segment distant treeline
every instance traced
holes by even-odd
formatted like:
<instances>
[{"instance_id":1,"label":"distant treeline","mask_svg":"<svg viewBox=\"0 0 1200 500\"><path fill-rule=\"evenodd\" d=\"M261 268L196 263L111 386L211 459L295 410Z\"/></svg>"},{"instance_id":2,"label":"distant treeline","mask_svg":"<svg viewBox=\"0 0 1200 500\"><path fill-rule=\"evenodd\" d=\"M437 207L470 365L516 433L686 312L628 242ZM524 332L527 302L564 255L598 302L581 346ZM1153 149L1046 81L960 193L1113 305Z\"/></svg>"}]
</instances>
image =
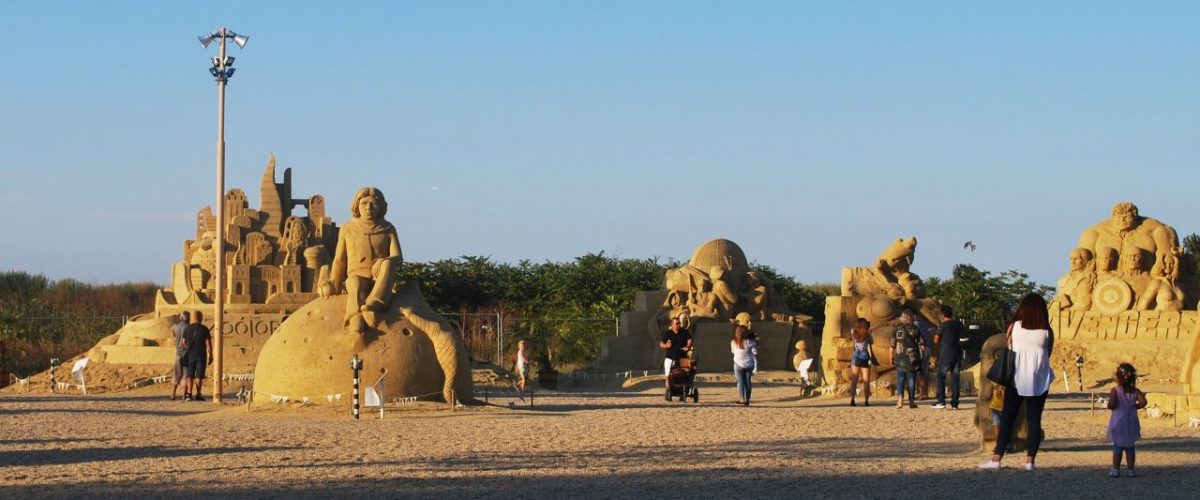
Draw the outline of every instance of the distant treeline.
<instances>
[{"instance_id":1,"label":"distant treeline","mask_svg":"<svg viewBox=\"0 0 1200 500\"><path fill-rule=\"evenodd\" d=\"M505 326L505 350L521 339L529 340L540 354L548 356L556 366L577 366L598 357L601 337L613 334L614 322L590 320L615 319L624 311L632 310L637 291L661 289L666 269L680 266L676 260L615 258L602 252L579 257L567 262L539 262L497 263L487 257L467 256L430 262L409 262L400 267L399 282L417 280L425 297L436 310L447 313L497 313L516 322ZM0 367L23 374L44 367L51 356L66 358L80 353L121 326L119 318L152 311L158 284L144 283L93 285L69 279L55 281L23 271L0 272ZM926 278L928 294L956 308L959 317L980 320L1004 320L1023 294L1034 292L1050 297L1052 288L1030 281L1026 274L1011 270L997 275L960 263L949 278ZM778 296L789 308L823 322L825 296L839 293L839 285L825 283L805 284L766 265L751 264L769 278Z\"/></svg>"},{"instance_id":2,"label":"distant treeline","mask_svg":"<svg viewBox=\"0 0 1200 500\"><path fill-rule=\"evenodd\" d=\"M12 371L22 375L47 368L50 358L56 357L65 359L84 351L121 326L121 318L152 311L156 291L161 286L151 283L134 283L94 285L70 279L51 281L43 275L17 271L0 271L0 371Z\"/></svg>"},{"instance_id":3,"label":"distant treeline","mask_svg":"<svg viewBox=\"0 0 1200 500\"><path fill-rule=\"evenodd\" d=\"M586 320L615 319L624 311L632 310L637 291L660 289L664 285L666 269L680 266L678 261L654 259L619 259L601 253L583 255L569 262L540 262L523 261L513 264L492 262L489 258L468 256L425 263L405 263L400 272L400 281L418 280L426 300L438 311L460 313L498 313L507 318L517 318L515 324L505 326L505 344L512 347L517 340L526 340L533 344L535 352L547 358L557 367L579 366L599 356L601 338L614 333L613 322ZM820 319L823 314L825 296L838 291L838 286L826 284L806 285L765 265L751 264L769 278L781 299L792 310Z\"/></svg>"}]
</instances>

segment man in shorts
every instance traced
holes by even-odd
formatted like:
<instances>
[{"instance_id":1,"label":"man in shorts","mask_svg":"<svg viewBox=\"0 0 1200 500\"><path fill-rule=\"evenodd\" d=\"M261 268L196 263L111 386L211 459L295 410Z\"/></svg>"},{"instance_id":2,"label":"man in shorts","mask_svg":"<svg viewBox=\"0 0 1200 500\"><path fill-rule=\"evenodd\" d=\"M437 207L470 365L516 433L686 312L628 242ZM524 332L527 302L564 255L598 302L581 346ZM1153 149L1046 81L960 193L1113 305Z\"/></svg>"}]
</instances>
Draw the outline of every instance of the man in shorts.
<instances>
[{"instance_id":1,"label":"man in shorts","mask_svg":"<svg viewBox=\"0 0 1200 500\"><path fill-rule=\"evenodd\" d=\"M172 380L173 385L170 400L175 400L178 389L180 385L185 379L185 373L184 360L187 352L184 342L184 333L190 322L190 312L184 311L178 315L178 322L172 326L172 333L176 347L176 355ZM190 397L190 387L185 382L184 387L184 395L185 399Z\"/></svg>"},{"instance_id":2,"label":"man in shorts","mask_svg":"<svg viewBox=\"0 0 1200 500\"><path fill-rule=\"evenodd\" d=\"M666 351L664 362L664 379L666 387L669 388L669 376L671 368L678 364L680 359L687 356L687 353L692 349L693 341L693 337L687 329L683 328L682 323L683 315L671 319L671 326L662 336L660 340L660 347ZM671 398L667 396L668 401Z\"/></svg>"},{"instance_id":3,"label":"man in shorts","mask_svg":"<svg viewBox=\"0 0 1200 500\"><path fill-rule=\"evenodd\" d=\"M190 383L193 389L191 398L185 396L185 400L203 401L201 394L201 388L207 364L211 364L213 360L212 355L211 334L209 328L202 324L203 316L202 311L195 311L192 317L192 322L184 332L184 342L186 347L185 362L185 371L187 380L184 384Z\"/></svg>"}]
</instances>

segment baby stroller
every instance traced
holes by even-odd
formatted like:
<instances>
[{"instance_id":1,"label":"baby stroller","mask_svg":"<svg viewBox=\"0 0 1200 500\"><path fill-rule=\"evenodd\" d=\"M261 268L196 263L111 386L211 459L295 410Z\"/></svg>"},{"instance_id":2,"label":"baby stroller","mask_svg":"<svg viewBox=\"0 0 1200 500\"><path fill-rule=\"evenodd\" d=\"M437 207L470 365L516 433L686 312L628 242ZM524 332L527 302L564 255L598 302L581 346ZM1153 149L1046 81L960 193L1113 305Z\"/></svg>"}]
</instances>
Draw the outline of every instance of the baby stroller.
<instances>
[{"instance_id":1,"label":"baby stroller","mask_svg":"<svg viewBox=\"0 0 1200 500\"><path fill-rule=\"evenodd\" d=\"M680 359L679 363L672 367L668 375L668 387L666 390L666 400L669 401L674 397L679 397L679 402L683 402L690 397L694 403L698 401L699 395L698 390L695 384L696 364L694 360L690 358L685 357Z\"/></svg>"}]
</instances>

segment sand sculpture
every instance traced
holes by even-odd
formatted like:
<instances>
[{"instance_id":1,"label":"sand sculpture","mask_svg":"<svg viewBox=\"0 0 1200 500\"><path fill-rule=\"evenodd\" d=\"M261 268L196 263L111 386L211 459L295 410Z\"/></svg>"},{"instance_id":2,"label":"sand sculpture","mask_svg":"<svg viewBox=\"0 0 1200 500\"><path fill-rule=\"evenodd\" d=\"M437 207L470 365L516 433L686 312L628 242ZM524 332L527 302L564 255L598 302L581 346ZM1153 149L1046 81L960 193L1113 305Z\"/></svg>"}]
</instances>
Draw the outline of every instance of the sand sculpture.
<instances>
[{"instance_id":1,"label":"sand sculpture","mask_svg":"<svg viewBox=\"0 0 1200 500\"><path fill-rule=\"evenodd\" d=\"M621 313L619 335L603 338L601 359L593 368L599 370L661 370L663 353L657 346L658 338L667 327L667 318L686 315L688 328L694 334L700 371L727 372L733 368L729 345L733 323L749 324L759 338L759 367L766 370L794 369L802 361L816 355L817 341L807 325L811 318L788 310L774 291L769 279L761 272L751 269L743 251L736 243L725 239L714 239L699 246L687 264L666 271L664 289L639 292L635 300L635 310Z\"/></svg>"},{"instance_id":2,"label":"sand sculpture","mask_svg":"<svg viewBox=\"0 0 1200 500\"><path fill-rule=\"evenodd\" d=\"M979 397L975 408L973 420L980 437L980 450L991 452L994 448L996 443L996 430L993 424L989 403L994 394L992 382L986 379L986 374L1007 347L1006 335L1000 334L988 338L984 343L980 352L979 370L974 370L974 374ZM1029 434L1024 411L1019 411L1015 421L1016 431L1009 443L1007 453L1023 451Z\"/></svg>"},{"instance_id":3,"label":"sand sculpture","mask_svg":"<svg viewBox=\"0 0 1200 500\"><path fill-rule=\"evenodd\" d=\"M1145 379L1143 385L1177 388L1181 385L1193 392L1200 392L1200 347L1197 343L1197 330L1200 326L1196 309L1195 270L1189 258L1184 260L1175 229L1161 221L1140 215L1135 204L1125 202L1114 205L1110 217L1083 231L1077 248L1070 252L1070 270L1059 282L1056 296L1050 303L1051 323L1056 333L1056 345L1052 360L1053 367L1078 390L1081 371L1085 391L1106 384L1119 362L1132 362ZM1076 364L1080 356L1083 363L1081 367Z\"/></svg>"},{"instance_id":4,"label":"sand sculpture","mask_svg":"<svg viewBox=\"0 0 1200 500\"><path fill-rule=\"evenodd\" d=\"M898 239L883 251L872 267L843 268L840 296L827 297L825 309L826 317L821 344L821 364L827 388L834 392L845 390L849 380L849 366L851 353L850 328L854 320L861 317L871 322L871 333L875 340L875 351L882 365L874 368L873 381L881 373L895 371L886 354L891 336L897 324L902 309L911 309L935 327L940 321L939 302L927 297L922 280L910 270L918 241L914 238ZM932 352L938 352L936 346L931 346Z\"/></svg>"},{"instance_id":5,"label":"sand sculpture","mask_svg":"<svg viewBox=\"0 0 1200 500\"><path fill-rule=\"evenodd\" d=\"M291 169L284 170L282 183L276 183L276 158L271 154L261 179L259 209L251 209L242 189L231 189L224 195L226 240L222 245L214 241L218 222L209 206L198 211L194 239L184 241L182 259L171 267L171 286L158 292L154 312L136 316L115 334L103 340L87 354L91 362L124 365L171 365L175 351L170 329L178 313L185 310L201 310L211 319L214 298L216 251L225 251L227 266L226 314L223 328L227 373L249 373L264 342L287 316L318 296L317 285L327 278L330 262L329 250L338 239L338 227L325 213L325 202L321 194L293 200ZM306 214L297 213L300 208L306 209Z\"/></svg>"},{"instance_id":6,"label":"sand sculpture","mask_svg":"<svg viewBox=\"0 0 1200 500\"><path fill-rule=\"evenodd\" d=\"M449 402L466 403L472 401L472 376L465 344L453 328L424 301L416 284L411 282L398 291L394 290L396 270L403 260L395 226L383 219L388 206L382 192L375 188L362 188L356 193L350 210L354 218L339 233L329 281L318 285L321 296L293 313L264 345L255 370L255 401L276 401L283 396L291 401L316 400L335 394L349 393L349 360L356 354L364 361L364 386L382 379L382 398L402 398L439 399Z\"/></svg>"},{"instance_id":7,"label":"sand sculpture","mask_svg":"<svg viewBox=\"0 0 1200 500\"><path fill-rule=\"evenodd\" d=\"M374 188L362 188L356 194L352 203L352 214L354 218L344 227L338 239L331 278L324 289L323 295L345 293L347 297L345 324L350 331L361 333L364 327L377 327L376 314L384 311L390 302L396 273L403 260L396 229L382 218L387 209L386 202L381 192Z\"/></svg>"}]
</instances>

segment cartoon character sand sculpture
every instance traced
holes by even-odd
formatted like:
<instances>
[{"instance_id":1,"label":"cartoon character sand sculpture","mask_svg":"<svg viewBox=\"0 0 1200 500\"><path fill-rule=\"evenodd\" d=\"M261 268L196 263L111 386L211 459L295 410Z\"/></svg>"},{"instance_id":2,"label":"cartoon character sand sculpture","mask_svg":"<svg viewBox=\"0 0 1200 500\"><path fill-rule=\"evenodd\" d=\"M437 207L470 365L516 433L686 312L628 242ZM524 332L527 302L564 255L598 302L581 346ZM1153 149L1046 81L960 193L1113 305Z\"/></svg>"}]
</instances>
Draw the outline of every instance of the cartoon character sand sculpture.
<instances>
[{"instance_id":1,"label":"cartoon character sand sculpture","mask_svg":"<svg viewBox=\"0 0 1200 500\"><path fill-rule=\"evenodd\" d=\"M344 225L339 234L328 282L320 283L320 297L292 314L265 344L256 366L255 401L319 399L335 394L349 393L350 374L345 365L356 353L363 361L364 381L383 377L383 399L413 398L462 403L472 402L472 377L465 345L454 329L423 300L416 282L409 282L396 291L395 275L403 260L396 228L384 218L388 205L381 190L367 186L357 191L350 209L354 219Z\"/></svg>"},{"instance_id":2,"label":"cartoon character sand sculpture","mask_svg":"<svg viewBox=\"0 0 1200 500\"><path fill-rule=\"evenodd\" d=\"M848 390L850 361L852 352L851 326L857 318L865 318L870 322L875 351L881 365L873 368L872 381L895 370L886 354L892 334L899 321L901 310L910 309L935 327L940 323L939 302L927 296L923 282L910 268L915 258L917 239L913 237L908 239L898 239L886 248L871 267L842 268L841 295L826 297L826 315L821 344L821 363L825 384L824 392L840 393ZM928 346L931 352L938 352L937 346ZM884 389L880 383L874 391Z\"/></svg>"},{"instance_id":3,"label":"cartoon character sand sculpture","mask_svg":"<svg viewBox=\"0 0 1200 500\"><path fill-rule=\"evenodd\" d=\"M751 327L759 339L759 370L791 370L816 354L817 342L808 325L811 317L791 311L782 303L765 274L751 268L742 249L729 239L715 239L700 245L686 265L666 270L663 289L637 293L634 310L621 313L619 334L602 339L601 359L590 369L601 371L662 370L663 351L657 347L659 336L668 328L668 318L684 316L694 339L699 372L728 372L733 363L729 345L733 324L739 322Z\"/></svg>"}]
</instances>

